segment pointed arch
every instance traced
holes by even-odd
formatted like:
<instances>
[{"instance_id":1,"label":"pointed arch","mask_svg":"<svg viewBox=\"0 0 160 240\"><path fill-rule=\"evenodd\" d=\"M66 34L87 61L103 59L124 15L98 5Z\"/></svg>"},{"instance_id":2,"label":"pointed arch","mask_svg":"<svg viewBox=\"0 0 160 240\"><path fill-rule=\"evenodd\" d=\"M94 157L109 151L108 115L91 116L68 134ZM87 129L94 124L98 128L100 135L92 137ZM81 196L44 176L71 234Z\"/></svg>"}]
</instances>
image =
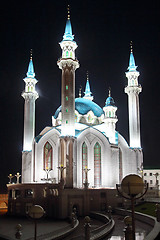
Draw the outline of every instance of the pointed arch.
<instances>
[{"instance_id":1,"label":"pointed arch","mask_svg":"<svg viewBox=\"0 0 160 240\"><path fill-rule=\"evenodd\" d=\"M46 170L51 170L52 168L52 163L53 149L50 143L47 141L44 146L44 156L43 169Z\"/></svg>"},{"instance_id":2,"label":"pointed arch","mask_svg":"<svg viewBox=\"0 0 160 240\"><path fill-rule=\"evenodd\" d=\"M88 168L88 151L86 143L84 142L82 145L82 187L84 182L85 182L85 175L84 170L87 165Z\"/></svg>"},{"instance_id":3,"label":"pointed arch","mask_svg":"<svg viewBox=\"0 0 160 240\"><path fill-rule=\"evenodd\" d=\"M99 143L97 141L96 144L94 146L94 186L97 187L101 186L101 147Z\"/></svg>"}]
</instances>

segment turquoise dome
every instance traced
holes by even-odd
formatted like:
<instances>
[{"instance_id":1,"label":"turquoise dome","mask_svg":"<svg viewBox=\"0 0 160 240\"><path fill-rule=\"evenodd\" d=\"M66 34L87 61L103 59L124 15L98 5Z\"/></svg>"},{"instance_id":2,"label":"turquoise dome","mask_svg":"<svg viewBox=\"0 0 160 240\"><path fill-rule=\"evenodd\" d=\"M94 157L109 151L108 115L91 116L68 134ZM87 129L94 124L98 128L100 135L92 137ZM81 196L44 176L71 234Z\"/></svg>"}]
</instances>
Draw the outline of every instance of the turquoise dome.
<instances>
[{"instance_id":1,"label":"turquoise dome","mask_svg":"<svg viewBox=\"0 0 160 240\"><path fill-rule=\"evenodd\" d=\"M90 111L92 111L93 112L95 116L100 117L103 113L104 115L104 113L101 107L92 101L84 98L76 98L75 101L75 109L80 113L78 114L84 115L88 113ZM56 111L54 115L55 120L58 116L59 112L61 112L61 105Z\"/></svg>"}]
</instances>

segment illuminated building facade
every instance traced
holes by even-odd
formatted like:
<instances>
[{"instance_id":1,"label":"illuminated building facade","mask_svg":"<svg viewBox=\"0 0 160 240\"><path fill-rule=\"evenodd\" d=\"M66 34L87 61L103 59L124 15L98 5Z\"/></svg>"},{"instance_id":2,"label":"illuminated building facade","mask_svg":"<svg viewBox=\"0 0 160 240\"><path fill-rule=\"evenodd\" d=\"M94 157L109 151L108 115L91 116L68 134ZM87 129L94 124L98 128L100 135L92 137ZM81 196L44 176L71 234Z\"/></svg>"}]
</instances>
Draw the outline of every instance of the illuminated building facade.
<instances>
[{"instance_id":1,"label":"illuminated building facade","mask_svg":"<svg viewBox=\"0 0 160 240\"><path fill-rule=\"evenodd\" d=\"M94 188L104 187L111 188L115 188L115 184L120 182L122 178L131 173L137 173L143 161L140 140L139 94L141 91L141 87L138 83L138 79L139 73L136 69L135 62L132 50L131 49L128 71L125 76L128 78L128 84L124 91L128 94L129 121L130 147L126 142L122 135L117 132L116 127L116 123L118 119L116 114L117 108L113 99L110 90L103 109L94 102L90 87L88 75L84 95L75 99L75 70L80 66L75 56L75 51L77 45L72 34L72 30L70 18L68 17L64 34L63 39L60 44L62 51L62 56L57 63L62 72L61 91L61 105L57 110L52 118L52 127L46 127L35 139L33 134L28 140L24 129L24 149L25 161L22 162L22 183L33 183L35 182L42 183L47 171L49 171L49 177L55 183L60 182L60 172L57 167L64 166L63 176L64 182L66 187L84 188L83 176L84 167L89 168L88 177L89 187ZM29 69L25 81L27 85L23 96L25 99L25 108L29 109L34 114L32 106L38 96L34 88L36 82L33 69L33 63L31 58L29 65ZM25 125L28 134L34 129L33 125L27 126L31 114L25 114ZM27 88L31 81L33 85L33 90ZM30 94L34 96L29 99ZM27 143L29 148L25 149ZM26 154L27 149L29 153Z\"/></svg>"},{"instance_id":2,"label":"illuminated building facade","mask_svg":"<svg viewBox=\"0 0 160 240\"><path fill-rule=\"evenodd\" d=\"M124 90L128 94L129 110L129 122L130 146L123 137L116 129L116 123L118 119L116 114L117 108L110 92L106 99L103 109L93 101L93 96L90 89L89 79L88 74L84 96L80 93L78 98L75 98L75 71L79 67L79 63L75 56L75 51L77 47L72 31L70 17L68 16L64 35L60 45L63 54L57 64L62 71L61 90L61 105L52 117L52 126L44 128L38 136L34 137L35 113L35 101L38 97L38 93L34 90L36 82L32 59L30 61L27 76L24 80L26 84L25 90L22 95L25 100L24 133L24 144L22 156L22 184L8 185L11 198L9 211L14 212L11 207L13 203L12 195L17 201L17 205L21 196L27 208L34 202L48 207L46 202L55 203L59 212L54 215L63 218L67 216L70 206L76 204L82 214L87 214L87 210L97 210L104 209L105 203L113 204L114 200L116 184L121 182L122 178L129 174L139 174L139 170L143 165L143 155L140 143L139 93L141 92L141 87L138 83L138 79L139 73L136 69L133 53L131 50L128 71L126 75L128 79L128 85ZM15 194L17 190L19 194L17 198ZM84 193L88 190L88 196ZM34 201L30 200L34 197ZM47 210L51 214L51 210ZM24 201L25 197L28 200Z\"/></svg>"}]
</instances>

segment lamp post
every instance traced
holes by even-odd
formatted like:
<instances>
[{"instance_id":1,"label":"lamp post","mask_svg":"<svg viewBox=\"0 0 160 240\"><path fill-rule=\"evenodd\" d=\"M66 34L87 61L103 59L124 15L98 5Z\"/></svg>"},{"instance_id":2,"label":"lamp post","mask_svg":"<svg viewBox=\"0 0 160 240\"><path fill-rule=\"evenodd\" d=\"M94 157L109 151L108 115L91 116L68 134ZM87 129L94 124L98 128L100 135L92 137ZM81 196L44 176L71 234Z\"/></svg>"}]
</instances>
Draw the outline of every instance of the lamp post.
<instances>
[{"instance_id":1,"label":"lamp post","mask_svg":"<svg viewBox=\"0 0 160 240\"><path fill-rule=\"evenodd\" d=\"M45 169L46 174L47 176L47 180L46 178L47 182L50 180L49 177L49 171L50 173L51 169Z\"/></svg>"},{"instance_id":2,"label":"lamp post","mask_svg":"<svg viewBox=\"0 0 160 240\"><path fill-rule=\"evenodd\" d=\"M42 169L45 171L47 178L42 178L41 180L48 182L52 179L50 178L49 177L49 172L53 170L50 168L51 169L47 168L44 168L46 169Z\"/></svg>"},{"instance_id":3,"label":"lamp post","mask_svg":"<svg viewBox=\"0 0 160 240\"><path fill-rule=\"evenodd\" d=\"M142 198L144 196L148 189L148 184L144 184L143 181L143 179L139 176L134 174L130 174L124 178L123 179L120 185L118 184L116 184L117 192L118 190L119 195L126 199L128 199L131 201L132 215L132 232L133 240L135 240L135 221L134 210L134 206L135 200Z\"/></svg>"},{"instance_id":4,"label":"lamp post","mask_svg":"<svg viewBox=\"0 0 160 240\"><path fill-rule=\"evenodd\" d=\"M91 170L87 168L89 167L85 166L84 170L83 168L85 175L85 182L83 183L85 188L88 188L89 185L88 180L88 172Z\"/></svg>"},{"instance_id":5,"label":"lamp post","mask_svg":"<svg viewBox=\"0 0 160 240\"><path fill-rule=\"evenodd\" d=\"M33 205L29 210L27 214L28 214L30 218L34 220L35 225L34 236L34 240L37 240L37 220L43 217L45 213L44 209L39 205Z\"/></svg>"},{"instance_id":6,"label":"lamp post","mask_svg":"<svg viewBox=\"0 0 160 240\"><path fill-rule=\"evenodd\" d=\"M8 177L9 179L9 184L13 183L12 182L12 178L15 177L11 174L10 173Z\"/></svg>"},{"instance_id":7,"label":"lamp post","mask_svg":"<svg viewBox=\"0 0 160 240\"><path fill-rule=\"evenodd\" d=\"M19 172L16 174L15 175L16 179L17 177L17 184L19 184L19 179L21 176Z\"/></svg>"}]
</instances>

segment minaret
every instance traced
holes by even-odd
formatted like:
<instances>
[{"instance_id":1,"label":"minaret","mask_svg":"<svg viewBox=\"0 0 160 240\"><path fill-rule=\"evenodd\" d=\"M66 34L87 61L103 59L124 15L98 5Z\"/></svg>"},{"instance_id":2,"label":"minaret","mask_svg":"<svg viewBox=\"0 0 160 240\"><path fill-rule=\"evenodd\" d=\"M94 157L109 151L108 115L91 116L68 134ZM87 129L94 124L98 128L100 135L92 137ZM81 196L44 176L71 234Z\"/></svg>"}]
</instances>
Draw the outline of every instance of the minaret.
<instances>
[{"instance_id":1,"label":"minaret","mask_svg":"<svg viewBox=\"0 0 160 240\"><path fill-rule=\"evenodd\" d=\"M75 50L77 47L76 41L73 41L74 37L72 34L72 30L70 18L70 13L68 8L68 16L66 24L65 31L62 42L60 44L62 51L62 56L57 63L60 69L62 69L61 93L61 104L62 108L61 111L62 115L61 130L60 148L61 154L60 163L65 169L62 176L65 187L72 188L76 180L75 181L76 176L75 171L76 171L75 166L73 162L74 143L75 129L75 70L79 67L79 63L75 56Z\"/></svg>"},{"instance_id":2,"label":"minaret","mask_svg":"<svg viewBox=\"0 0 160 240\"><path fill-rule=\"evenodd\" d=\"M109 88L109 94L107 100L106 98L105 106L103 108L105 114L104 121L106 124L106 135L109 139L110 143L114 144L116 143L116 139L115 134L116 123L118 120L116 115L117 107L116 108L114 100L111 96L111 91Z\"/></svg>"},{"instance_id":3,"label":"minaret","mask_svg":"<svg viewBox=\"0 0 160 240\"><path fill-rule=\"evenodd\" d=\"M88 71L87 73L87 80L84 94L85 94L83 98L88 99L92 101L93 100L93 96L91 95L92 93L90 90L89 77Z\"/></svg>"},{"instance_id":4,"label":"minaret","mask_svg":"<svg viewBox=\"0 0 160 240\"><path fill-rule=\"evenodd\" d=\"M131 45L131 50L129 63L128 72L126 72L126 76L128 79L128 85L129 86L125 87L125 93L129 94L128 95L128 100L129 120L129 131L130 143L130 147L135 148L141 148L140 133L140 122L139 103L139 94L142 90L141 84L140 86L138 83L138 76L140 75L138 71L137 70L136 71L137 67L135 64L134 56L133 55L132 47Z\"/></svg>"},{"instance_id":5,"label":"minaret","mask_svg":"<svg viewBox=\"0 0 160 240\"><path fill-rule=\"evenodd\" d=\"M75 50L77 47L77 45L75 41L73 41L74 37L74 35L72 35L72 30L69 9L68 11L68 18L66 24L65 31L62 42L60 44L62 51L62 56L58 62L57 63L60 69L62 69L62 73L61 94L61 100L62 110L61 108L62 115L61 132L61 136L75 136L75 71L79 66L78 60L76 60L75 55Z\"/></svg>"},{"instance_id":6,"label":"minaret","mask_svg":"<svg viewBox=\"0 0 160 240\"><path fill-rule=\"evenodd\" d=\"M39 97L38 94L35 89L35 84L37 83L37 79L36 81L34 70L32 58L32 52L31 55L28 69L27 76L28 77L24 78L25 85L25 89L23 93L22 92L22 96L25 100L24 109L24 128L23 147L23 151L31 151L32 149L32 142L35 135L35 100Z\"/></svg>"}]
</instances>

